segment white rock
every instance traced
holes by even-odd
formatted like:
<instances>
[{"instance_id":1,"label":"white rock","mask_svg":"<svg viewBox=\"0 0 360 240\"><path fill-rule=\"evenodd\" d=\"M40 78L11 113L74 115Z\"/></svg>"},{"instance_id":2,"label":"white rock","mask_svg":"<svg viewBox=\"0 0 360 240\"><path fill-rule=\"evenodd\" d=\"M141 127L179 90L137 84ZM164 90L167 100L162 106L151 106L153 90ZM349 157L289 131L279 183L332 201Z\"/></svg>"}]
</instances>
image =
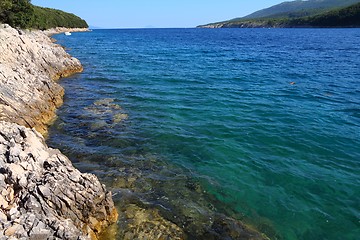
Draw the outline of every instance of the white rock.
<instances>
[{"instance_id":1,"label":"white rock","mask_svg":"<svg viewBox=\"0 0 360 240\"><path fill-rule=\"evenodd\" d=\"M47 125L55 115L55 109L61 105L64 92L63 88L53 80L83 70L79 61L67 54L63 48L51 42L50 38L44 33L40 31L26 31L13 29L7 25L0 25L0 169L0 206L0 239L7 235L6 239L14 238L51 239L55 238L66 239L87 239L87 236L95 234L96 229L92 229L87 223L89 217L95 218L105 227L116 220L116 211L110 194L103 188L99 189L100 183L95 176L89 178L74 168L70 160L59 151L48 148L44 139L38 131L45 134ZM75 198L78 189L82 189L87 186L82 198ZM96 211L99 209L107 209L105 213ZM62 232L56 232L56 229L66 229ZM33 229L33 237L28 235ZM38 229L32 227L38 225ZM8 220L6 214L11 218Z\"/></svg>"},{"instance_id":2,"label":"white rock","mask_svg":"<svg viewBox=\"0 0 360 240\"><path fill-rule=\"evenodd\" d=\"M35 127L39 130L45 131L45 124L50 121L54 114L55 109L62 103L63 88L52 80L61 76L82 71L81 63L77 59L73 58L61 47L51 42L48 36L40 31L21 31L21 36L18 31L10 27L0 27L0 120L6 120L11 122L15 122L28 127Z\"/></svg>"},{"instance_id":3,"label":"white rock","mask_svg":"<svg viewBox=\"0 0 360 240\"><path fill-rule=\"evenodd\" d=\"M116 214L110 193L105 191L96 177L91 174L82 174L73 166L70 160L59 151L47 147L43 138L32 130L24 128L18 125L0 121L0 133L7 141L0 144L0 146L12 146L16 151L3 152L0 157L14 158L21 156L16 162L0 162L3 170L0 174L0 180L4 185L0 193L1 220L0 231L10 236L14 236L19 239L29 237L33 239L51 239L56 236L62 239L79 239L84 239L98 231L97 227L116 221ZM100 222L95 227L89 223L89 217L95 222ZM57 232L53 229L67 229L61 233ZM84 189L79 198L78 189ZM65 217L69 221L64 221ZM87 187L85 192L84 185ZM16 146L24 146L19 148ZM53 167L45 167L50 165Z\"/></svg>"},{"instance_id":4,"label":"white rock","mask_svg":"<svg viewBox=\"0 0 360 240\"><path fill-rule=\"evenodd\" d=\"M19 212L16 207L14 207L10 209L9 214L11 216L18 214Z\"/></svg>"},{"instance_id":5,"label":"white rock","mask_svg":"<svg viewBox=\"0 0 360 240\"><path fill-rule=\"evenodd\" d=\"M24 175L25 171L23 167L21 165L12 163L8 165L9 170L11 171L13 177L17 178L21 178Z\"/></svg>"},{"instance_id":6,"label":"white rock","mask_svg":"<svg viewBox=\"0 0 360 240\"><path fill-rule=\"evenodd\" d=\"M5 209L8 207L8 203L2 195L0 195L0 208Z\"/></svg>"},{"instance_id":7,"label":"white rock","mask_svg":"<svg viewBox=\"0 0 360 240\"><path fill-rule=\"evenodd\" d=\"M0 221L3 222L7 221L7 217L0 209Z\"/></svg>"}]
</instances>

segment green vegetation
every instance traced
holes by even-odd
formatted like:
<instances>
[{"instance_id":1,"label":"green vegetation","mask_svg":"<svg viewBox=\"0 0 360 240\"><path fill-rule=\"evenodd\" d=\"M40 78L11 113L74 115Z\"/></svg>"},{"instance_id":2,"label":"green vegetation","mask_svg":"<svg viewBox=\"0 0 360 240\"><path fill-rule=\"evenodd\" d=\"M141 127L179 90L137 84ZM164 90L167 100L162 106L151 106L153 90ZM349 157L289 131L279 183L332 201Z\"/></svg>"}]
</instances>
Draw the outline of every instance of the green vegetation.
<instances>
[{"instance_id":1,"label":"green vegetation","mask_svg":"<svg viewBox=\"0 0 360 240\"><path fill-rule=\"evenodd\" d=\"M62 27L73 28L77 27L82 28L87 28L88 26L85 20L82 19L73 14L68 13L58 10L48 8L44 8L32 5L30 0L0 0L0 22L7 23L13 27L26 28L43 29L47 29L57 27Z\"/></svg>"},{"instance_id":2,"label":"green vegetation","mask_svg":"<svg viewBox=\"0 0 360 240\"><path fill-rule=\"evenodd\" d=\"M63 11L47 8L45 8L34 6L34 13L33 20L31 26L32 28L41 29L47 29L56 27L79 28L86 28L89 26L88 25L85 20L82 19L73 14L64 12Z\"/></svg>"},{"instance_id":3,"label":"green vegetation","mask_svg":"<svg viewBox=\"0 0 360 240\"><path fill-rule=\"evenodd\" d=\"M336 8L346 7L356 3L360 2L359 0L311 0L307 1L295 0L297 1L284 2L262 10L253 13L240 19L270 18L295 18L309 16L322 13Z\"/></svg>"},{"instance_id":4,"label":"green vegetation","mask_svg":"<svg viewBox=\"0 0 360 240\"><path fill-rule=\"evenodd\" d=\"M331 11L321 14L305 18L294 19L289 21L289 25L294 26L302 26L325 27L360 27L360 3L344 8L340 9Z\"/></svg>"},{"instance_id":5,"label":"green vegetation","mask_svg":"<svg viewBox=\"0 0 360 240\"><path fill-rule=\"evenodd\" d=\"M8 14L10 13L7 13L11 10L12 6L12 1L10 0L0 0L0 21L3 21L8 18Z\"/></svg>"},{"instance_id":6,"label":"green vegetation","mask_svg":"<svg viewBox=\"0 0 360 240\"><path fill-rule=\"evenodd\" d=\"M286 2L274 6L270 8L258 11L245 17L222 22L205 25L199 27L217 27L226 28L249 27L360 27L360 0L312 0L306 1L296 0L298 1ZM354 5L349 5L350 2Z\"/></svg>"},{"instance_id":7,"label":"green vegetation","mask_svg":"<svg viewBox=\"0 0 360 240\"><path fill-rule=\"evenodd\" d=\"M33 8L29 0L0 0L0 21L6 23L10 24L9 25L23 28L27 27L32 20L34 12Z\"/></svg>"}]
</instances>

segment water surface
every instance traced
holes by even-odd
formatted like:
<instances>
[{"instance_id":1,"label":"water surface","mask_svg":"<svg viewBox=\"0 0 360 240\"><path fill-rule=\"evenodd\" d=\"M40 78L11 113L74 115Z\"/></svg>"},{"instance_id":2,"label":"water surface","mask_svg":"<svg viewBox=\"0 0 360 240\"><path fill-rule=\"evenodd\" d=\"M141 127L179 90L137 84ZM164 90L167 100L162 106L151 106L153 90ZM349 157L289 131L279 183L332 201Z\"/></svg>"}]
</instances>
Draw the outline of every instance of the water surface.
<instances>
[{"instance_id":1,"label":"water surface","mask_svg":"<svg viewBox=\"0 0 360 240\"><path fill-rule=\"evenodd\" d=\"M129 188L136 192L137 201L156 206L166 215L172 212L189 218L185 225L199 219L200 212L191 219L186 211L186 204L200 206L252 224L273 239L357 239L360 234L360 47L360 29L144 29L130 30L95 30L90 33L75 33L70 37L59 35L55 38L84 64L84 73L60 81L66 90L64 106L58 111L59 117L50 132L49 144L67 153L80 170L96 173L115 193L120 189ZM174 221L174 216L166 216Z\"/></svg>"}]
</instances>

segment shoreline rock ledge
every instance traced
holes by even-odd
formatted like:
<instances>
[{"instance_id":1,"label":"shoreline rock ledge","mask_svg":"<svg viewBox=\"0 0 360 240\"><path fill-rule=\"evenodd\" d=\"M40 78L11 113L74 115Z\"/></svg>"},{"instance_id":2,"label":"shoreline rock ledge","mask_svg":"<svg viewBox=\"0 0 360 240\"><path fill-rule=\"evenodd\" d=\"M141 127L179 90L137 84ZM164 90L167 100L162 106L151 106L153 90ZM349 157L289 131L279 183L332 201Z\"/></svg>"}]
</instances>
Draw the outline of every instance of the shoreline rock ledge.
<instances>
[{"instance_id":1,"label":"shoreline rock ledge","mask_svg":"<svg viewBox=\"0 0 360 240\"><path fill-rule=\"evenodd\" d=\"M58 150L49 148L41 134L46 134L48 126L54 118L56 108L61 105L64 92L63 88L53 80L82 71L81 62L67 54L61 46L54 44L46 34L40 31L34 31L16 30L7 25L0 25L0 239L98 239L108 226L117 221L118 214L113 202L111 195L93 174L81 173L72 165L71 161Z\"/></svg>"},{"instance_id":2,"label":"shoreline rock ledge","mask_svg":"<svg viewBox=\"0 0 360 240\"><path fill-rule=\"evenodd\" d=\"M86 173L81 173L73 167L71 161L58 150L47 147L43 137L34 130L16 124L0 121L0 238L9 237L28 239L97 239L99 233L117 219L117 214L110 192L106 192L105 187L100 183L95 175Z\"/></svg>"},{"instance_id":3,"label":"shoreline rock ledge","mask_svg":"<svg viewBox=\"0 0 360 240\"><path fill-rule=\"evenodd\" d=\"M42 31L17 30L3 23L0 28L0 120L14 122L27 127L34 128L42 134L46 134L48 125L55 117L55 111L63 102L64 89L54 81L62 77L66 77L78 72L82 72L83 68L79 60L70 56L60 45L52 43L51 39Z\"/></svg>"}]
</instances>

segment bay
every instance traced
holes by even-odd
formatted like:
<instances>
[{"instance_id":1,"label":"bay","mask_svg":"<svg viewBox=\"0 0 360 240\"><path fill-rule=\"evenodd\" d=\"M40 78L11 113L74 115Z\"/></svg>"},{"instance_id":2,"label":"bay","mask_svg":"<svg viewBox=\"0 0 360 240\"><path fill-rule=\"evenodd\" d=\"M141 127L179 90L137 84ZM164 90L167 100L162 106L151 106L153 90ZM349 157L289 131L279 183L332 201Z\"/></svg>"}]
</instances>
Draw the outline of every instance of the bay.
<instances>
[{"instance_id":1,"label":"bay","mask_svg":"<svg viewBox=\"0 0 360 240\"><path fill-rule=\"evenodd\" d=\"M58 118L51 128L48 144L65 152L80 170L94 173L114 192L122 196L126 187L135 193L135 200L155 207L174 222L174 214L186 216L188 226L201 218L197 215L189 217L186 204L204 207L250 224L274 239L356 239L360 234L360 64L360 29L117 29L113 30L95 30L89 33L74 33L71 37L56 35L57 41L84 64L84 73L60 81L66 92L64 105L58 110ZM115 198L119 205L124 203L121 197Z\"/></svg>"}]
</instances>

